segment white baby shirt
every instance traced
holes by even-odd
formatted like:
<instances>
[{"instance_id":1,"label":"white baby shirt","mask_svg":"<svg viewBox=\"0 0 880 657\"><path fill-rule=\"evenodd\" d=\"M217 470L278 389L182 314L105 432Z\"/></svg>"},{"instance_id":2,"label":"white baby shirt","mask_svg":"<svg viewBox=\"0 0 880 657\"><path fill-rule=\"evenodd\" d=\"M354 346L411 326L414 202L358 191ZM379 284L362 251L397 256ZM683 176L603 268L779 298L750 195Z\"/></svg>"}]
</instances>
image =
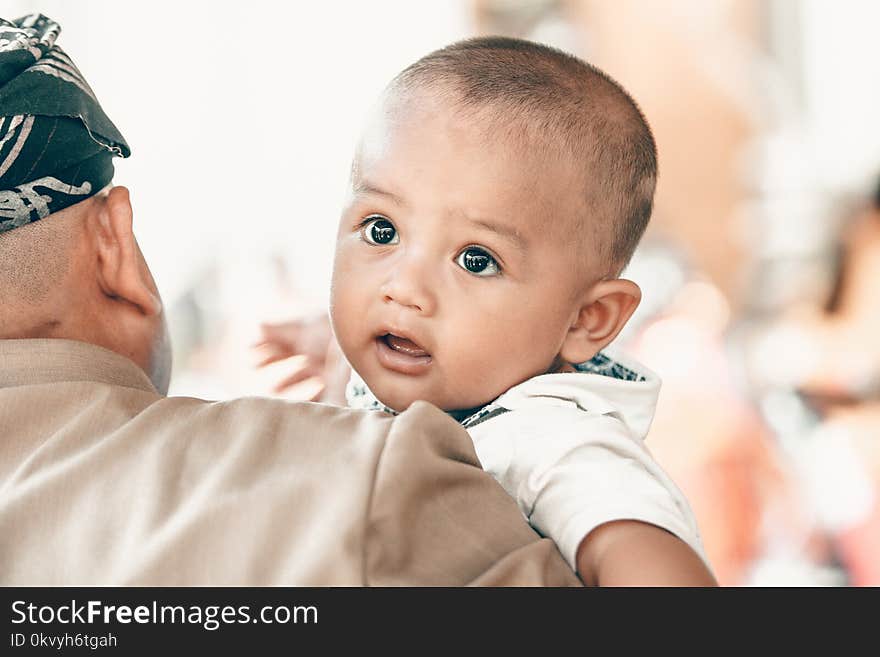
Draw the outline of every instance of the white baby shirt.
<instances>
[{"instance_id":1,"label":"white baby shirt","mask_svg":"<svg viewBox=\"0 0 880 657\"><path fill-rule=\"evenodd\" d=\"M576 571L576 551L582 539L593 529L606 522L627 519L643 521L668 530L686 542L708 565L693 512L683 494L655 461L643 442L652 421L660 386L659 377L641 364L606 351L578 366L579 372L539 375L519 384L461 423L472 437L480 464L511 494L532 526L543 535L552 538L571 567ZM350 405L376 408L375 399L355 377L349 387Z\"/></svg>"}]
</instances>

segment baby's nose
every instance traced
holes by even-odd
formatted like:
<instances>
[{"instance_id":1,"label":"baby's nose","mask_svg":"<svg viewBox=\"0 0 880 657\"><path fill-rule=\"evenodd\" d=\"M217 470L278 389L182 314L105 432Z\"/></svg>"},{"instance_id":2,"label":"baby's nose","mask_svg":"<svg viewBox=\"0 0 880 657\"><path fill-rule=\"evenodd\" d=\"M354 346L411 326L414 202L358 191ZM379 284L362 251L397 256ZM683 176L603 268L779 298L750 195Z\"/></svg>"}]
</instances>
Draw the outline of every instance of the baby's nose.
<instances>
[{"instance_id":1,"label":"baby's nose","mask_svg":"<svg viewBox=\"0 0 880 657\"><path fill-rule=\"evenodd\" d=\"M384 303L393 303L413 310L424 315L432 315L436 309L436 295L430 282L430 278L424 268L410 264L403 264L394 270L382 286L380 292Z\"/></svg>"}]
</instances>

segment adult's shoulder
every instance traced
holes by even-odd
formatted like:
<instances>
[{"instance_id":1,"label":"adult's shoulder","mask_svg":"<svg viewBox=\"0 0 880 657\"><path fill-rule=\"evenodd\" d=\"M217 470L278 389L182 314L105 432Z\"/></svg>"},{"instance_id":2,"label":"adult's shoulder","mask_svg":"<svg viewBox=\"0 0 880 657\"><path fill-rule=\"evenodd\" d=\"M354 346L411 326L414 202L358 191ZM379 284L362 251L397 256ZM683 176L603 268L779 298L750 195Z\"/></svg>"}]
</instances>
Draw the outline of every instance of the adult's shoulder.
<instances>
[{"instance_id":1,"label":"adult's shoulder","mask_svg":"<svg viewBox=\"0 0 880 657\"><path fill-rule=\"evenodd\" d=\"M143 410L138 419L143 422L166 426L172 431L204 433L216 437L223 435L262 438L281 437L292 434L302 435L311 432L318 432L328 434L347 428L352 430L371 429L384 433L388 431L392 418L382 413L366 413L333 405L310 402L299 402L267 397L252 396L216 401L179 396L156 399Z\"/></svg>"},{"instance_id":2,"label":"adult's shoulder","mask_svg":"<svg viewBox=\"0 0 880 657\"><path fill-rule=\"evenodd\" d=\"M524 522L512 500L479 468L466 432L437 408L419 403L398 417L325 405L256 398L214 402L188 398L146 399L139 390L103 392L92 386L91 404L47 440L33 441L34 449L12 470L0 509L0 533L16 537L3 548L9 567L0 578L3 584L300 585L348 585L577 584L552 543L539 539ZM119 411L130 404L140 409L132 415Z\"/></svg>"}]
</instances>

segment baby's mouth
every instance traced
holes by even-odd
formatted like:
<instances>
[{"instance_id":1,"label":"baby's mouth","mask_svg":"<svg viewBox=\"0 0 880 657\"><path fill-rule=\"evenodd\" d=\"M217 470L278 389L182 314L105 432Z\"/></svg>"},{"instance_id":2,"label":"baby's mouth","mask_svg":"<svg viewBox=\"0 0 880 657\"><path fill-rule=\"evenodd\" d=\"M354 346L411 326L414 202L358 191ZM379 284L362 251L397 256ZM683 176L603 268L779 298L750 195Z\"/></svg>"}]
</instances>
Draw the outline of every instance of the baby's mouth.
<instances>
[{"instance_id":1,"label":"baby's mouth","mask_svg":"<svg viewBox=\"0 0 880 657\"><path fill-rule=\"evenodd\" d=\"M389 333L379 337L390 349L411 357L430 357L430 354L417 344L406 338L394 335Z\"/></svg>"},{"instance_id":2,"label":"baby's mouth","mask_svg":"<svg viewBox=\"0 0 880 657\"><path fill-rule=\"evenodd\" d=\"M431 355L419 345L411 340L394 334L387 333L376 337L375 341L376 347L376 354L380 364L386 369L401 374L418 376L426 373L429 369L433 359Z\"/></svg>"}]
</instances>

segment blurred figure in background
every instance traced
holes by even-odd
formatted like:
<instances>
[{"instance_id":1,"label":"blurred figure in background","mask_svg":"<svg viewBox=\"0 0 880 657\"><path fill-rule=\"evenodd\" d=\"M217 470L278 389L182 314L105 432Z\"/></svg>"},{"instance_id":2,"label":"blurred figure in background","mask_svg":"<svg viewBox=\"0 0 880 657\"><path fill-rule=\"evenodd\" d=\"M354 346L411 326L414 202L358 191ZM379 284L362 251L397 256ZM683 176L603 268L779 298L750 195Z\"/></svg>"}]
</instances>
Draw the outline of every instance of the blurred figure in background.
<instances>
[{"instance_id":1,"label":"blurred figure in background","mask_svg":"<svg viewBox=\"0 0 880 657\"><path fill-rule=\"evenodd\" d=\"M803 417L802 438L791 442L793 463L800 474L805 496L814 512L817 529L825 534L829 549L847 573L851 585L880 585L880 503L880 339L880 307L877 303L876 285L880 278L880 179L876 180L869 197L860 201L842 224L839 239L838 258L830 295L814 304L804 303L793 306L750 339L746 358L753 363L767 360L770 355L791 354L778 369L752 365L756 388L790 392L789 402Z\"/></svg>"},{"instance_id":2,"label":"blurred figure in background","mask_svg":"<svg viewBox=\"0 0 880 657\"><path fill-rule=\"evenodd\" d=\"M839 259L830 296L823 307L793 307L777 330L791 331L791 337L804 343L805 348L803 369L793 383L823 411L839 405L880 397L880 342L877 338L880 327L880 306L877 302L877 285L880 280L880 177L870 198L862 201L844 224L840 236Z\"/></svg>"}]
</instances>

